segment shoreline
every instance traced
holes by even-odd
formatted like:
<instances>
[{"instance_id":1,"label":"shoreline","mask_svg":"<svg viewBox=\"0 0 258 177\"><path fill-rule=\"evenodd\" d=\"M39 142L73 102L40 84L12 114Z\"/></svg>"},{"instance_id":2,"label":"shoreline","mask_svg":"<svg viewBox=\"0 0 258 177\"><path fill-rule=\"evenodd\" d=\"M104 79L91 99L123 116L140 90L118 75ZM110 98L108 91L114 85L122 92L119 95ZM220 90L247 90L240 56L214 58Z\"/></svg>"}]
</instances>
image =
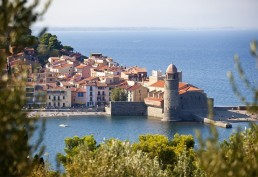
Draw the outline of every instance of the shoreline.
<instances>
[{"instance_id":1,"label":"shoreline","mask_svg":"<svg viewBox=\"0 0 258 177\"><path fill-rule=\"evenodd\" d=\"M41 118L54 118L59 117L57 118L64 117L68 117L87 116L94 116L99 115L103 116L107 116L109 115L105 112L101 111L90 111L80 110L76 110L34 110L30 111L26 110L28 119L29 118L34 118L32 117ZM258 115L249 113L245 110L240 110L242 111L236 110L215 110L214 119L212 120L219 122L227 122L231 123L246 122L258 122Z\"/></svg>"},{"instance_id":2,"label":"shoreline","mask_svg":"<svg viewBox=\"0 0 258 177\"><path fill-rule=\"evenodd\" d=\"M32 112L27 112L28 118L34 118L32 117L41 118L47 118L64 117L71 117L82 116L86 116L103 115L107 115L106 112L94 112L72 111L61 112L59 111L60 112L46 111L30 111Z\"/></svg>"},{"instance_id":3,"label":"shoreline","mask_svg":"<svg viewBox=\"0 0 258 177\"><path fill-rule=\"evenodd\" d=\"M230 123L245 122L257 122L258 120L258 115L256 114L249 113L247 110L215 110L214 113L214 120L217 121L225 121Z\"/></svg>"}]
</instances>

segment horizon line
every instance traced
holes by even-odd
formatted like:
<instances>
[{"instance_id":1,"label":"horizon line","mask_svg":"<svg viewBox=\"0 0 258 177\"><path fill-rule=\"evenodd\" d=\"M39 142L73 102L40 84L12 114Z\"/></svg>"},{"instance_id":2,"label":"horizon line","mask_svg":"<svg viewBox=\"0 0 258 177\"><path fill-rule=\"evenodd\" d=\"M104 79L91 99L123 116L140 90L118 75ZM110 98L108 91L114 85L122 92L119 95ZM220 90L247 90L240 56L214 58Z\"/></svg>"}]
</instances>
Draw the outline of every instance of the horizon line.
<instances>
[{"instance_id":1,"label":"horizon line","mask_svg":"<svg viewBox=\"0 0 258 177\"><path fill-rule=\"evenodd\" d=\"M139 30L168 30L181 31L179 30L186 31L192 31L211 30L252 30L258 30L258 27L254 28L245 28L227 27L177 27L144 27L146 26L140 27L77 27L73 27L57 26L53 27L42 26L32 26L31 28L34 30L38 30L43 28L45 27L49 30L58 31L58 30L71 31L87 31L91 30L98 31L102 31L121 30L128 30L132 31Z\"/></svg>"}]
</instances>

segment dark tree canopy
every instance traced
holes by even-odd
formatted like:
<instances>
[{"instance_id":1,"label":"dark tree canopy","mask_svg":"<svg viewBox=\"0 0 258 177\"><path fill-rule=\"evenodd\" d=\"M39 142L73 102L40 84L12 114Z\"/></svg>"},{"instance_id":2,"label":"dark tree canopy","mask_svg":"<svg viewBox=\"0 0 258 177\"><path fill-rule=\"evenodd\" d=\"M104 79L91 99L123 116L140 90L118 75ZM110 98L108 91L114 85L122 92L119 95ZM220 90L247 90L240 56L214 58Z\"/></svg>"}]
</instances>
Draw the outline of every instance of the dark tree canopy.
<instances>
[{"instance_id":1,"label":"dark tree canopy","mask_svg":"<svg viewBox=\"0 0 258 177\"><path fill-rule=\"evenodd\" d=\"M127 93L123 90L120 88L114 88L111 93L111 100L114 101L126 101L127 99Z\"/></svg>"},{"instance_id":2,"label":"dark tree canopy","mask_svg":"<svg viewBox=\"0 0 258 177\"><path fill-rule=\"evenodd\" d=\"M71 52L75 49L70 46L63 46L63 49L67 51Z\"/></svg>"}]
</instances>

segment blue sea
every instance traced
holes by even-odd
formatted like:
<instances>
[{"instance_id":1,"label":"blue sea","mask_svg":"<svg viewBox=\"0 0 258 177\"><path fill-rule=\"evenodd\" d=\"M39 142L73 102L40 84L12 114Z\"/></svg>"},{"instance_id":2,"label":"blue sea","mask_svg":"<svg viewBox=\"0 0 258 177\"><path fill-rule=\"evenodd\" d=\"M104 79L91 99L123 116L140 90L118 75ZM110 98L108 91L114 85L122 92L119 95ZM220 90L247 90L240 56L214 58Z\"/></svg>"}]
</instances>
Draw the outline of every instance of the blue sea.
<instances>
[{"instance_id":1,"label":"blue sea","mask_svg":"<svg viewBox=\"0 0 258 177\"><path fill-rule=\"evenodd\" d=\"M183 71L183 80L205 90L208 96L214 98L216 106L224 106L243 105L233 92L227 74L228 70L233 72L238 86L242 94L250 100L253 96L251 92L244 86L240 80L235 68L233 59L236 54L240 57L243 68L252 85L257 87L258 83L256 60L251 56L249 46L250 42L255 39L258 40L258 31L244 30L239 31L231 30L211 30L187 31L165 30L130 30L66 31L56 31L49 31L58 36L58 38L63 44L72 46L74 50L88 56L92 53L101 53L112 58L123 66L134 66L145 67L150 75L152 70L160 70L164 73L168 65L171 63L175 64L179 70ZM155 120L150 120L145 117L120 117L98 116L85 116L83 117L71 117L47 119L46 131L43 144L46 145L47 158L54 167L55 161L55 154L59 152L64 152L64 138L77 135L81 136L93 134L97 141L99 142L112 137L124 140L137 141L139 134L163 134L171 138L177 133L184 134L193 134L197 143L197 138L195 135L195 130L200 131L203 137L209 137L209 125L198 123L179 123L163 122ZM239 125L241 128L248 127L248 123L234 123L232 129L217 128L219 132L219 140L222 141L228 138L232 132L236 131ZM67 123L70 127L63 128L58 125ZM36 133L31 141L34 142L36 138Z\"/></svg>"},{"instance_id":2,"label":"blue sea","mask_svg":"<svg viewBox=\"0 0 258 177\"><path fill-rule=\"evenodd\" d=\"M250 42L254 40L258 40L258 31L243 30L239 31L229 30L210 30L188 31L166 30L110 30L100 31L49 31L53 34L57 34L58 38L63 44L72 46L74 50L88 56L92 53L101 53L112 58L123 66L134 66L145 67L150 75L152 70L160 70L164 73L168 65L171 63L175 64L179 70L183 71L183 81L194 85L202 89L207 93L208 97L214 98L216 106L230 106L242 104L232 91L231 85L227 76L228 71L234 72L236 80L243 95L251 99L252 95L240 82L234 66L234 55L238 55L249 79L253 85L258 85L257 68L255 68L255 59L251 56L249 46Z\"/></svg>"}]
</instances>

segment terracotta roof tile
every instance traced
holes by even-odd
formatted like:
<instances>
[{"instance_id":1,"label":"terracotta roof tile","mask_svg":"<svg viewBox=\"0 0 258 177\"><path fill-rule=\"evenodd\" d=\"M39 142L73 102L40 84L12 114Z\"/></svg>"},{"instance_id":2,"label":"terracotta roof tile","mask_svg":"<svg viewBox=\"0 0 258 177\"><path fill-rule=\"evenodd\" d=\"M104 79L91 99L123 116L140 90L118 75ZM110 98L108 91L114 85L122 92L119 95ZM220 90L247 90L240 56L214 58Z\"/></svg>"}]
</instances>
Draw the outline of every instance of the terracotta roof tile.
<instances>
[{"instance_id":1,"label":"terracotta roof tile","mask_svg":"<svg viewBox=\"0 0 258 177\"><path fill-rule=\"evenodd\" d=\"M84 88L80 88L75 91L77 92L82 92L86 93L86 89Z\"/></svg>"},{"instance_id":2,"label":"terracotta roof tile","mask_svg":"<svg viewBox=\"0 0 258 177\"><path fill-rule=\"evenodd\" d=\"M142 88L142 85L136 84L126 89L129 91L133 91L139 89L141 86Z\"/></svg>"},{"instance_id":3,"label":"terracotta roof tile","mask_svg":"<svg viewBox=\"0 0 258 177\"><path fill-rule=\"evenodd\" d=\"M165 83L164 80L160 80L156 82L153 84L149 86L153 87L157 87L164 88Z\"/></svg>"},{"instance_id":4,"label":"terracotta roof tile","mask_svg":"<svg viewBox=\"0 0 258 177\"><path fill-rule=\"evenodd\" d=\"M87 67L87 65L81 65L83 64L80 65L75 67L75 68L80 69Z\"/></svg>"}]
</instances>

